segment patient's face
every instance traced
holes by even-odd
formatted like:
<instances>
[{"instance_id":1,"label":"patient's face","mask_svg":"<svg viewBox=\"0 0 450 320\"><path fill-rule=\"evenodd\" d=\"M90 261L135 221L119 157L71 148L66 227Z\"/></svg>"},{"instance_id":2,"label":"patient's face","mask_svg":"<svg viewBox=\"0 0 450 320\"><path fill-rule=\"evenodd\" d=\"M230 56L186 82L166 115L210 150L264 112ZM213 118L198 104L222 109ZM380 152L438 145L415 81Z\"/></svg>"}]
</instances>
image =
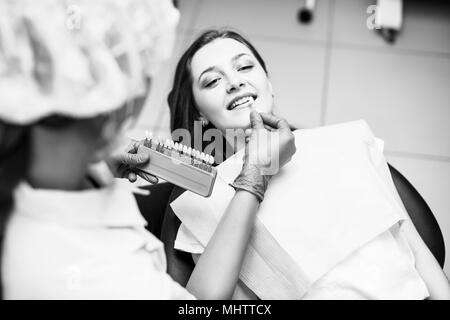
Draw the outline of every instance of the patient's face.
<instances>
[{"instance_id":1,"label":"patient's face","mask_svg":"<svg viewBox=\"0 0 450 320\"><path fill-rule=\"evenodd\" d=\"M202 47L193 57L191 63L191 68L193 84L192 88L195 101L201 114L215 125L218 129L223 130L229 128L247 128L251 125L249 119L251 110L255 109L260 112L272 112L273 106L272 86L263 68L247 46L233 39L218 39Z\"/></svg>"}]
</instances>

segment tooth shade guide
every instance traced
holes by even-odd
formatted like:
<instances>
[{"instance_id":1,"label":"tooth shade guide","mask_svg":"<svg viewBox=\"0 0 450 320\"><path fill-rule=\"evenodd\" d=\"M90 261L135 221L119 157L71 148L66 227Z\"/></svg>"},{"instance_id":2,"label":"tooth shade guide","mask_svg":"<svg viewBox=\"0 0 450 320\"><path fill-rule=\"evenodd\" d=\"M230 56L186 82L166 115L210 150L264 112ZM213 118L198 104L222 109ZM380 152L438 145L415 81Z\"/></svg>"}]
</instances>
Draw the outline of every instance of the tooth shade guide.
<instances>
[{"instance_id":1,"label":"tooth shade guide","mask_svg":"<svg viewBox=\"0 0 450 320\"><path fill-rule=\"evenodd\" d=\"M216 168L211 166L212 156L180 144L177 145L180 150L174 148L169 149L172 143L167 141L161 144L160 150L156 150L152 148L145 147L145 145L141 145L138 152L147 152L150 156L150 161L142 170L150 174L157 176L162 180L164 180L206 197L211 194L217 172ZM175 141L172 145L176 145ZM198 159L197 155L201 156Z\"/></svg>"},{"instance_id":2,"label":"tooth shade guide","mask_svg":"<svg viewBox=\"0 0 450 320\"><path fill-rule=\"evenodd\" d=\"M207 172L211 172L211 167L214 163L214 158L212 155L206 154L189 146L183 145L182 143L176 142L171 139L160 136L159 137L152 139L149 138L153 136L151 132L147 131L145 133L144 147L145 146L160 153L179 160L187 164L191 165Z\"/></svg>"}]
</instances>

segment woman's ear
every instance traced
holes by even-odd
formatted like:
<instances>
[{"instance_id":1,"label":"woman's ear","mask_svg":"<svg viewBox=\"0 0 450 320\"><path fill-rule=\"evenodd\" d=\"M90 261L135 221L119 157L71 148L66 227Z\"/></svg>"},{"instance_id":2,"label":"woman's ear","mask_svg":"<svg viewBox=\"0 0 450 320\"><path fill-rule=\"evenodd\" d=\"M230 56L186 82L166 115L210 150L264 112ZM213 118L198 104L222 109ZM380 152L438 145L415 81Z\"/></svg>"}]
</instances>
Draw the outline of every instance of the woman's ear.
<instances>
[{"instance_id":1,"label":"woman's ear","mask_svg":"<svg viewBox=\"0 0 450 320\"><path fill-rule=\"evenodd\" d=\"M209 123L209 121L201 112L199 117L198 120L199 121L201 121L202 127L206 127Z\"/></svg>"},{"instance_id":2,"label":"woman's ear","mask_svg":"<svg viewBox=\"0 0 450 320\"><path fill-rule=\"evenodd\" d=\"M97 132L97 139L95 145L95 150L93 153L93 162L97 162L105 160L109 156L113 153L117 151L118 145L122 143L123 135L125 134L118 123L111 118L110 118L101 123L97 123L100 127Z\"/></svg>"},{"instance_id":3,"label":"woman's ear","mask_svg":"<svg viewBox=\"0 0 450 320\"><path fill-rule=\"evenodd\" d=\"M110 121L106 121L106 123L102 126L98 132L97 139L96 138L95 148L93 151L92 162L95 163L105 160L108 154L110 148L109 147L109 142L112 136L114 130L113 125Z\"/></svg>"}]
</instances>

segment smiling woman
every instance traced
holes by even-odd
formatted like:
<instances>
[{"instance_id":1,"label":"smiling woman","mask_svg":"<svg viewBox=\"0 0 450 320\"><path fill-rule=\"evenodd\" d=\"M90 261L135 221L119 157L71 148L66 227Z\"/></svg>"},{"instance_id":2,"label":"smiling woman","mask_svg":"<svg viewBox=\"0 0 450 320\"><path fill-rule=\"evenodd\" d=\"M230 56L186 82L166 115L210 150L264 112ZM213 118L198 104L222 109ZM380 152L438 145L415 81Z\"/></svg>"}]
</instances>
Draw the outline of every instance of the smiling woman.
<instances>
[{"instance_id":1,"label":"smiling woman","mask_svg":"<svg viewBox=\"0 0 450 320\"><path fill-rule=\"evenodd\" d=\"M265 63L251 43L237 33L230 30L212 30L204 33L191 45L181 58L177 66L173 87L168 98L171 115L171 130L183 128L193 132L194 121L201 120L210 125L204 129L213 127L223 131L228 128L248 128L250 124L249 116L252 108L260 112L274 112L272 84L269 79Z\"/></svg>"},{"instance_id":2,"label":"smiling woman","mask_svg":"<svg viewBox=\"0 0 450 320\"><path fill-rule=\"evenodd\" d=\"M249 111L250 106L261 112L271 112L273 104L272 95L272 87L266 73L248 47L233 39L220 39L201 49L194 56L191 63L192 76L195 80L193 84L194 99L199 107L201 115L211 120L219 129L230 128L248 127ZM231 113L227 111L240 111L245 109L244 114L236 112ZM221 52L220 56L210 54L213 52ZM206 67L214 63L214 66ZM248 120L243 123L242 119Z\"/></svg>"},{"instance_id":3,"label":"smiling woman","mask_svg":"<svg viewBox=\"0 0 450 320\"><path fill-rule=\"evenodd\" d=\"M173 87L168 98L171 115L171 130L186 129L195 136L194 123L199 120L204 124L209 123L204 129L217 128L229 145L233 146L235 154L244 147L244 143L235 145L233 140L229 139L229 129L251 132L250 127L250 115L255 114L255 110L264 114L264 118L274 117L274 103L273 90L264 61L253 46L241 36L235 32L226 29L207 31L201 34L184 53L177 65ZM322 278L320 283L308 289L308 293L301 298L318 299L354 297L361 299L412 297L421 299L429 294L429 298L450 298L450 286L438 264L420 237L410 219L399 226L402 246L407 243L406 251L409 257L414 256L414 264L402 264L408 268L400 270L398 266L381 268L389 271L382 281L372 281L373 277L371 270L378 268L378 261L366 260L357 260L358 269L345 271L343 279L334 278L334 273L330 271L331 276ZM183 223L180 228L180 221L175 223L172 230L168 228L163 232L162 237L169 255L168 272L184 286L187 281L186 276L189 272L190 265L195 260L197 270L205 255L199 236L182 217ZM189 198L186 203L180 204L174 212L178 198L183 191L175 188L169 201L172 205L167 207L166 217L173 217L185 209L193 208L191 215L197 223L217 214L220 201L224 198L229 186L227 182L220 193L220 200L216 199L206 203ZM262 297L279 298L259 291L260 279L256 288L248 285L251 281L241 280L235 288L233 297L237 299ZM229 245L237 237L233 234L223 235L227 246L223 247L216 246L212 247L208 241L209 255L214 248L229 258L243 253ZM411 275L411 281L405 279L397 286L390 279L398 278L393 271ZM303 169L307 172L316 169L320 171L325 167L315 163L306 167L299 165L294 172ZM212 282L221 276L217 273L209 274L205 272L199 277ZM319 231L318 236L306 245L318 248L317 243L324 243ZM322 150L326 147L315 145L308 153L307 157L315 153L311 150ZM234 207L241 208L238 199L232 205L225 203L224 208ZM178 259L180 250L193 255L183 255L183 263ZM274 124L284 123L283 127L290 131L286 121L279 119ZM316 180L311 180L303 190L310 190ZM354 169L347 160L342 167L350 167L350 172L355 173ZM244 184L252 181L256 176L247 175ZM215 152L216 163L220 164L222 157ZM334 177L330 176L323 185L330 185ZM297 180L288 187L296 190ZM225 158L232 157L227 146ZM322 194L322 191L307 195L314 197ZM305 154L305 145L296 145L300 149ZM395 264L396 259L380 260ZM343 190L342 186L333 191L337 194ZM284 231L293 226L287 222ZM362 281L354 274L361 272ZM335 157L331 156L325 158L332 162ZM260 278L267 280L270 276L265 275ZM205 215L200 217L201 210L205 210ZM272 284L269 290L277 291ZM221 260L222 264L227 265L227 261ZM272 263L268 269L274 270ZM281 204L283 199L276 198ZM306 243L295 243L301 246ZM223 268L220 263L217 269ZM269 194L268 199L274 201ZM298 199L296 194L291 197Z\"/></svg>"}]
</instances>

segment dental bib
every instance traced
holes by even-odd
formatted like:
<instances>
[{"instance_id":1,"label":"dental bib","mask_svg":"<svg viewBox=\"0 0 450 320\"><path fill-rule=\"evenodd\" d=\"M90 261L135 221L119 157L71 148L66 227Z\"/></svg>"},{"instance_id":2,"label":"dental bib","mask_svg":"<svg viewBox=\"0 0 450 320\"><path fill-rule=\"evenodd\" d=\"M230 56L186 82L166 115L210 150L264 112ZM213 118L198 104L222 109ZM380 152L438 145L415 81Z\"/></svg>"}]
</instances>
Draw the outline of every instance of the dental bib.
<instances>
[{"instance_id":1,"label":"dental bib","mask_svg":"<svg viewBox=\"0 0 450 320\"><path fill-rule=\"evenodd\" d=\"M390 176L387 164L382 153L383 142L375 137L366 123L363 120L312 129L294 131L297 150L291 161L282 168L272 179L259 209L256 221L240 274L240 278L260 299L422 299L428 296L426 286L415 269L413 253L399 230L399 225L408 217ZM176 249L200 254L206 246L234 194L234 190L228 185L239 173L242 167L242 150L218 166L217 182L210 198L203 198L187 191L170 204L176 214L182 222L175 245Z\"/></svg>"}]
</instances>

